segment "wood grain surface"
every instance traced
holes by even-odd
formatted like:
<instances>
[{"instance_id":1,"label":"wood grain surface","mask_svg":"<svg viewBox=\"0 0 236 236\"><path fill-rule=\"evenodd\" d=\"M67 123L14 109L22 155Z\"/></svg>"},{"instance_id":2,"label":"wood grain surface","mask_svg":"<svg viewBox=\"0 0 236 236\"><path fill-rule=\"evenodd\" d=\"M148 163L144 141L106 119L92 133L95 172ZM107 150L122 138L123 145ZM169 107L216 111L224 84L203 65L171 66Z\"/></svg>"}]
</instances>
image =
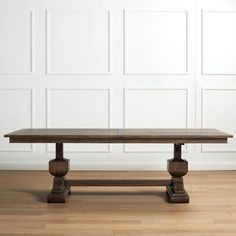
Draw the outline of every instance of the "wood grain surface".
<instances>
[{"instance_id":1,"label":"wood grain surface","mask_svg":"<svg viewBox=\"0 0 236 236\"><path fill-rule=\"evenodd\" d=\"M10 142L22 143L26 143L30 142L35 143L226 143L228 138L233 136L229 134L215 129L21 129L5 135L3 136L10 138Z\"/></svg>"},{"instance_id":2,"label":"wood grain surface","mask_svg":"<svg viewBox=\"0 0 236 236\"><path fill-rule=\"evenodd\" d=\"M185 186L191 197L191 204L170 204L166 202L165 187L75 187L70 199L67 204L47 204L47 194L51 188L52 180L48 171L0 171L0 236L21 236L25 235L34 236L44 235L51 236L164 236L236 236L236 187L236 171L190 171L185 178ZM102 178L106 179L123 178L146 179L163 178L170 177L166 171L155 171L137 172L133 171L113 172L96 172L83 171L69 173L69 178L86 179L98 179Z\"/></svg>"}]
</instances>

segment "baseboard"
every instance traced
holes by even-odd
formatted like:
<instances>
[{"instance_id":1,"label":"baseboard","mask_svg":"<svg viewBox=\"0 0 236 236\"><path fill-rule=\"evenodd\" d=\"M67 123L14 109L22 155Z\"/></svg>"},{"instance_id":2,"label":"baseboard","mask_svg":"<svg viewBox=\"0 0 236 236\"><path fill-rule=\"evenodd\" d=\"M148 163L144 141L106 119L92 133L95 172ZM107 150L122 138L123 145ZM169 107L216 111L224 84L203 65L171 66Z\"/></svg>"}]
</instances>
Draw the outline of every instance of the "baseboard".
<instances>
[{"instance_id":1,"label":"baseboard","mask_svg":"<svg viewBox=\"0 0 236 236\"><path fill-rule=\"evenodd\" d=\"M167 166L166 163L154 163L156 164L150 163L106 163L102 162L100 163L72 163L71 166L71 170L166 170ZM213 163L205 162L189 162L189 170L236 170L236 162ZM37 164L36 162L28 163L10 162L12 163L0 163L0 170L48 170L48 163L38 162Z\"/></svg>"}]
</instances>

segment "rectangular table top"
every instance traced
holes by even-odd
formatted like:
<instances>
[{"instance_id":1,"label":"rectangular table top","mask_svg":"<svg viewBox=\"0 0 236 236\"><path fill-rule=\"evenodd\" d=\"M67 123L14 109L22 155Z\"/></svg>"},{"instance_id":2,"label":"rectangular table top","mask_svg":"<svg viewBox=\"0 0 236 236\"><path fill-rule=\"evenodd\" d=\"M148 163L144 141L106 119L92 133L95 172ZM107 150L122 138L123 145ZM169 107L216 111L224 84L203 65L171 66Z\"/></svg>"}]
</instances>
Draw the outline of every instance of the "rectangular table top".
<instances>
[{"instance_id":1,"label":"rectangular table top","mask_svg":"<svg viewBox=\"0 0 236 236\"><path fill-rule=\"evenodd\" d=\"M216 129L128 129L130 128L124 129L53 129L49 128L47 129L21 129L4 135L4 137L9 137L11 143L227 143L227 139L234 137L229 134Z\"/></svg>"}]
</instances>

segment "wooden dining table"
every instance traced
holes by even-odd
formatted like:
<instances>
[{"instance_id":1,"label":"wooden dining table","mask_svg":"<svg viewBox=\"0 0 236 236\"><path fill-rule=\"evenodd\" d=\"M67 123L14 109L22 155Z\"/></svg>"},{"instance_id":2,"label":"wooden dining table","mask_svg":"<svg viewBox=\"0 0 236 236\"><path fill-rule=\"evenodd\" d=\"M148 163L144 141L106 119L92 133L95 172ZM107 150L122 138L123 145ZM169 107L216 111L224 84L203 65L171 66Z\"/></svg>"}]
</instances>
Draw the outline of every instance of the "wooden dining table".
<instances>
[{"instance_id":1,"label":"wooden dining table","mask_svg":"<svg viewBox=\"0 0 236 236\"><path fill-rule=\"evenodd\" d=\"M216 129L129 129L54 129L48 128L46 129L22 129L3 135L9 139L10 143L55 143L55 159L49 160L49 171L54 177L52 189L47 198L48 203L65 203L67 195L71 194L71 186L165 186L169 202L174 203L189 203L189 196L184 187L183 177L188 173L188 164L187 160L182 159L181 152L182 145L189 143L227 143L228 138L232 138L232 135ZM174 153L173 158L167 160L167 169L172 178L169 179L83 179L66 179L65 177L69 170L69 159L64 158L63 151L63 143L172 143L174 147Z\"/></svg>"}]
</instances>

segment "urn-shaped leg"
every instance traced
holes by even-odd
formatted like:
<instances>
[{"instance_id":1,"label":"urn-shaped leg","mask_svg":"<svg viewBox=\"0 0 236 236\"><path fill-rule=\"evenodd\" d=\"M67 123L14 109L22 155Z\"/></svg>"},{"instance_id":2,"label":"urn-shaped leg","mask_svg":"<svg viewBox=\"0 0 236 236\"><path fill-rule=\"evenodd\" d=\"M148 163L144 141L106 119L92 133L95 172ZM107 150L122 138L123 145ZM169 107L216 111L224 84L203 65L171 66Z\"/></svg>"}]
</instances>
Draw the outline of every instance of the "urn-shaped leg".
<instances>
[{"instance_id":1,"label":"urn-shaped leg","mask_svg":"<svg viewBox=\"0 0 236 236\"><path fill-rule=\"evenodd\" d=\"M172 176L171 183L167 188L167 194L168 198L171 203L188 203L189 201L189 197L185 189L184 190L183 176L187 174L188 170L188 162L185 160L181 159L181 145L183 144L174 144L174 158L168 160L167 169L171 176Z\"/></svg>"},{"instance_id":2,"label":"urn-shaped leg","mask_svg":"<svg viewBox=\"0 0 236 236\"><path fill-rule=\"evenodd\" d=\"M56 146L56 158L49 161L49 172L54 176L53 187L51 191L52 192L48 194L47 201L49 203L65 203L65 199L66 195L70 194L70 186L65 185L65 180L64 176L68 173L69 169L69 160L63 158L63 144L61 143L57 143Z\"/></svg>"}]
</instances>

